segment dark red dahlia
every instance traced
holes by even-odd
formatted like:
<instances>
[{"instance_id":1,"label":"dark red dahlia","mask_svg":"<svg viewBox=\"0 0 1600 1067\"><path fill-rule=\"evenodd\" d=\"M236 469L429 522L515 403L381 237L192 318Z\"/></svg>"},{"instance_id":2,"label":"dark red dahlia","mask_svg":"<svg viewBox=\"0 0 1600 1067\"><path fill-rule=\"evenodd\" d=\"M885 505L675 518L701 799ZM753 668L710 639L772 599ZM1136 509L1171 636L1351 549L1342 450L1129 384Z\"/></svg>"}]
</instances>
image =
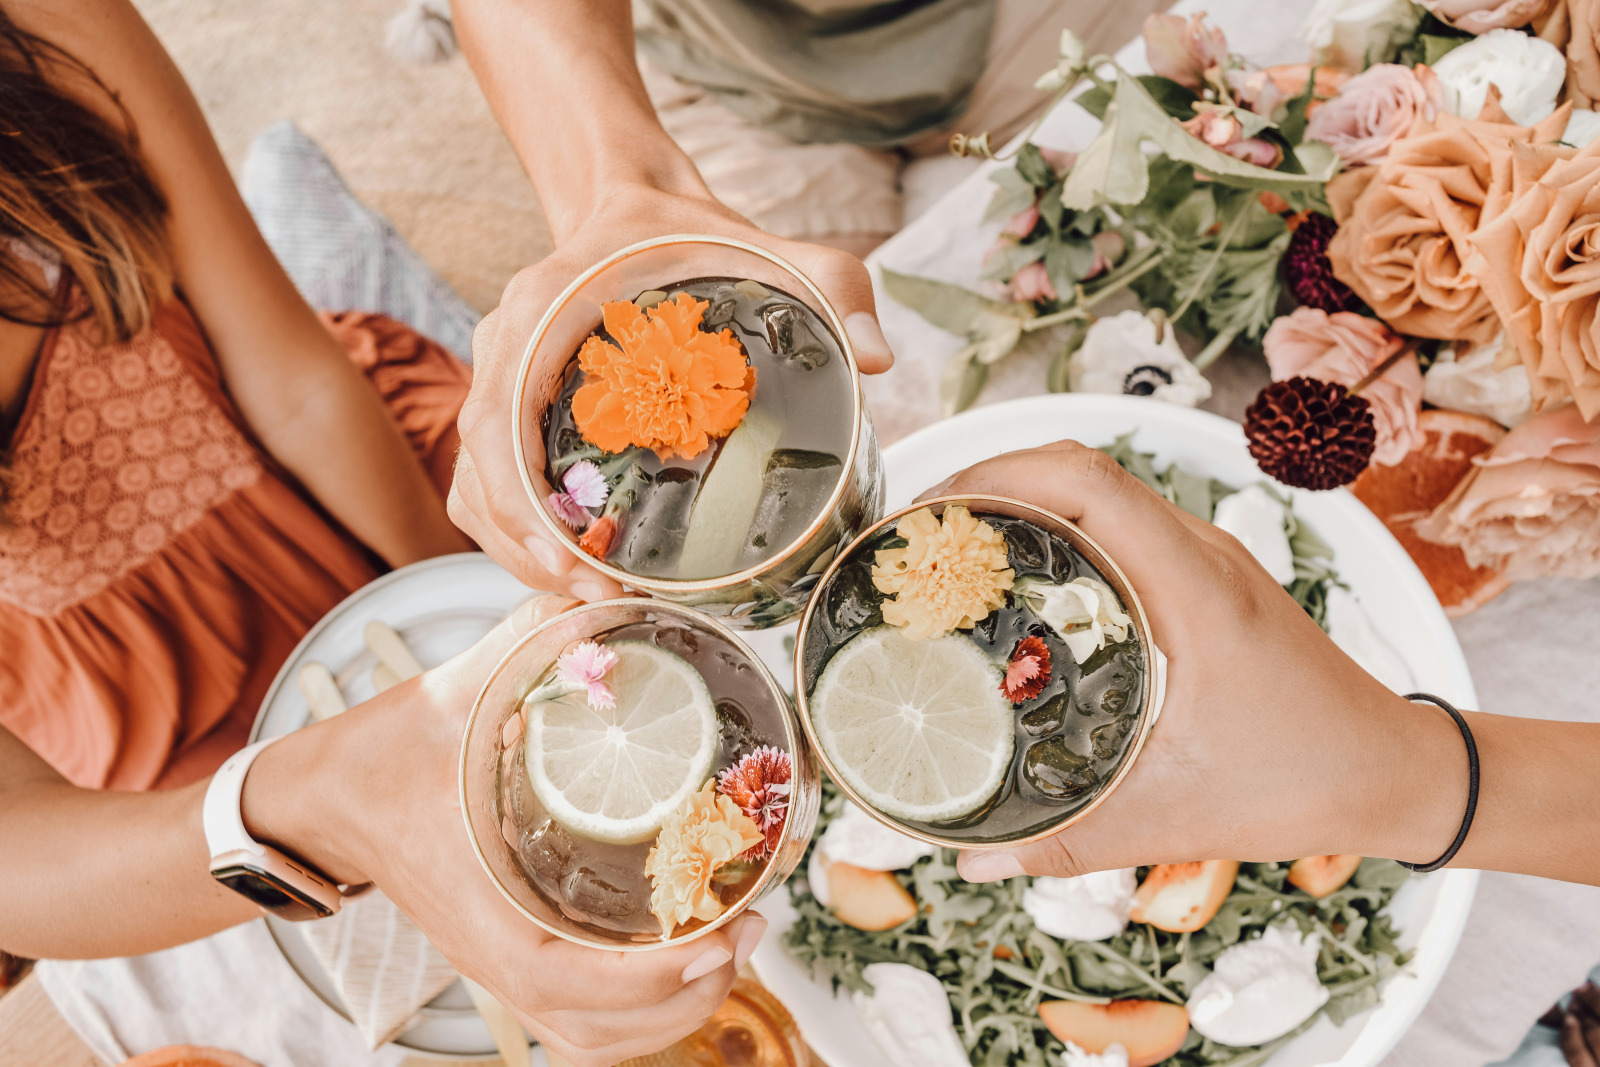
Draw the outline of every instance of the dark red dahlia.
<instances>
[{"instance_id":1,"label":"dark red dahlia","mask_svg":"<svg viewBox=\"0 0 1600 1067\"><path fill-rule=\"evenodd\" d=\"M777 848L787 816L791 789L792 763L789 754L772 746L764 746L753 751L719 774L717 791L731 799L755 822L766 838L745 853L745 859L756 860L766 858Z\"/></svg>"},{"instance_id":2,"label":"dark red dahlia","mask_svg":"<svg viewBox=\"0 0 1600 1067\"><path fill-rule=\"evenodd\" d=\"M1048 647L1043 640L1036 636L1027 636L1020 641L1010 657L1005 675L1000 686L1002 692L1013 704L1021 704L1036 697L1051 680L1051 655Z\"/></svg>"},{"instance_id":3,"label":"dark red dahlia","mask_svg":"<svg viewBox=\"0 0 1600 1067\"><path fill-rule=\"evenodd\" d=\"M1342 311L1359 311L1363 305L1361 298L1334 275L1326 249L1339 227L1331 217L1317 213L1307 213L1294 231L1282 261L1285 285L1298 303L1330 313Z\"/></svg>"},{"instance_id":4,"label":"dark red dahlia","mask_svg":"<svg viewBox=\"0 0 1600 1067\"><path fill-rule=\"evenodd\" d=\"M1264 388L1245 414L1245 429L1250 452L1264 472L1284 484L1314 490L1333 489L1353 481L1368 465L1376 443L1376 428L1368 401L1339 384L1305 377L1293 377Z\"/></svg>"}]
</instances>

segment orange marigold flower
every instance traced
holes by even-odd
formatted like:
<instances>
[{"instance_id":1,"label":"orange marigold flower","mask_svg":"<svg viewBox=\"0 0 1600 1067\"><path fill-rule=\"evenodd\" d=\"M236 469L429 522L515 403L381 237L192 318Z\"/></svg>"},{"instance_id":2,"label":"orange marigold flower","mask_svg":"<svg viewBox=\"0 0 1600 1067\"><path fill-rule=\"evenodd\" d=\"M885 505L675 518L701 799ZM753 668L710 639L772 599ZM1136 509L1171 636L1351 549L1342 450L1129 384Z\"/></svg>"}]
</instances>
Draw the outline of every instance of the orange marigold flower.
<instances>
[{"instance_id":1,"label":"orange marigold flower","mask_svg":"<svg viewBox=\"0 0 1600 1067\"><path fill-rule=\"evenodd\" d=\"M603 561L609 555L618 537L619 532L616 519L607 513L591 525L579 538L579 547L594 558Z\"/></svg>"},{"instance_id":2,"label":"orange marigold flower","mask_svg":"<svg viewBox=\"0 0 1600 1067\"><path fill-rule=\"evenodd\" d=\"M627 300L602 304L604 328L621 347L594 336L587 338L577 355L586 379L572 399L573 420L585 440L612 454L633 446L651 449L661 458L698 456L713 439L727 435L740 423L748 408L757 376L731 329L709 334L698 327L709 304L682 292L644 312Z\"/></svg>"}]
</instances>

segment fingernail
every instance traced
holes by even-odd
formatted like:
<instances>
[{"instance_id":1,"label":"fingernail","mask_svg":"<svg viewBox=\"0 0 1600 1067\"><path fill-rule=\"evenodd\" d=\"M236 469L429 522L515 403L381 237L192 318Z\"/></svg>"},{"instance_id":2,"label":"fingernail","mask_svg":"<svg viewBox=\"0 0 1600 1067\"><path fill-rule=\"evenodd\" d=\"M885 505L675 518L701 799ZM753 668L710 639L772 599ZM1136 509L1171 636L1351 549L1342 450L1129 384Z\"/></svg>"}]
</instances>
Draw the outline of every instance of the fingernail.
<instances>
[{"instance_id":1,"label":"fingernail","mask_svg":"<svg viewBox=\"0 0 1600 1067\"><path fill-rule=\"evenodd\" d=\"M571 585L570 590L573 596L582 601L591 603L607 599L607 594L605 589L597 583L586 581L577 581Z\"/></svg>"},{"instance_id":2,"label":"fingernail","mask_svg":"<svg viewBox=\"0 0 1600 1067\"><path fill-rule=\"evenodd\" d=\"M966 853L961 856L958 866L962 878L969 882L980 883L998 881L1022 875L1025 873L1019 860L1013 855L1007 852L986 852L984 853Z\"/></svg>"},{"instance_id":3,"label":"fingernail","mask_svg":"<svg viewBox=\"0 0 1600 1067\"><path fill-rule=\"evenodd\" d=\"M742 969L758 946L768 926L767 920L760 913L748 912L739 935L734 956L736 970Z\"/></svg>"},{"instance_id":4,"label":"fingernail","mask_svg":"<svg viewBox=\"0 0 1600 1067\"><path fill-rule=\"evenodd\" d=\"M859 310L847 316L843 322L849 340L858 353L864 355L892 359L892 353L877 321L873 315Z\"/></svg>"},{"instance_id":5,"label":"fingernail","mask_svg":"<svg viewBox=\"0 0 1600 1067\"><path fill-rule=\"evenodd\" d=\"M548 573L557 576L563 575L569 571L575 562L570 555L538 535L531 535L524 540L525 546L541 568Z\"/></svg>"},{"instance_id":6,"label":"fingernail","mask_svg":"<svg viewBox=\"0 0 1600 1067\"><path fill-rule=\"evenodd\" d=\"M726 948L719 946L707 951L687 966L682 973L682 980L686 985L716 970L728 962L732 958Z\"/></svg>"}]
</instances>

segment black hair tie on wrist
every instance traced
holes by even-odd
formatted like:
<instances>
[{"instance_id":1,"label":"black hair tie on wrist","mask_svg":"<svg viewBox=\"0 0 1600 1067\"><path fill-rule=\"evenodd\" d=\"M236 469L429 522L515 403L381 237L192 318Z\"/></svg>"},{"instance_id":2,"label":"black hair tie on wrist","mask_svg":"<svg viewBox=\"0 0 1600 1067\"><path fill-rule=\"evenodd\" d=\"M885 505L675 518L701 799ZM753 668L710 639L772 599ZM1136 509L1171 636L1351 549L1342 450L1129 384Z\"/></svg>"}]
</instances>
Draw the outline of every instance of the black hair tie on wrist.
<instances>
[{"instance_id":1,"label":"black hair tie on wrist","mask_svg":"<svg viewBox=\"0 0 1600 1067\"><path fill-rule=\"evenodd\" d=\"M1478 753L1473 734L1463 715L1453 705L1438 697L1420 692L1407 695L1406 699L1413 701L1426 701L1442 709L1450 715L1459 729L1466 746L1469 763L1469 787L1466 807L1463 819L1455 838L1443 855L1431 863L1415 864L1399 861L1400 865L1416 873L1428 873L1441 869L1453 859L1465 841L1473 821L1478 800L1480 783L1480 767Z\"/></svg>"}]
</instances>

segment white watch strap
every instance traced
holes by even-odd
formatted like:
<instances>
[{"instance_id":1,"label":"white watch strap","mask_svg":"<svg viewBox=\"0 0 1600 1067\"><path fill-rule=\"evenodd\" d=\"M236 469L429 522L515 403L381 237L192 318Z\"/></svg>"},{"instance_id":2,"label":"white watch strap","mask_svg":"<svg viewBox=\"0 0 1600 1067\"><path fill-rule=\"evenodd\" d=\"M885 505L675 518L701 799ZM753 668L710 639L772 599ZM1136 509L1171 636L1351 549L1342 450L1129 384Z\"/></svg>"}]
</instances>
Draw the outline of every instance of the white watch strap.
<instances>
[{"instance_id":1,"label":"white watch strap","mask_svg":"<svg viewBox=\"0 0 1600 1067\"><path fill-rule=\"evenodd\" d=\"M254 761L275 739L269 739L249 746L232 755L213 776L203 804L203 826L210 854L214 858L230 852L245 851L264 857L266 848L252 838L245 826L242 815L242 791L247 774Z\"/></svg>"}]
</instances>

